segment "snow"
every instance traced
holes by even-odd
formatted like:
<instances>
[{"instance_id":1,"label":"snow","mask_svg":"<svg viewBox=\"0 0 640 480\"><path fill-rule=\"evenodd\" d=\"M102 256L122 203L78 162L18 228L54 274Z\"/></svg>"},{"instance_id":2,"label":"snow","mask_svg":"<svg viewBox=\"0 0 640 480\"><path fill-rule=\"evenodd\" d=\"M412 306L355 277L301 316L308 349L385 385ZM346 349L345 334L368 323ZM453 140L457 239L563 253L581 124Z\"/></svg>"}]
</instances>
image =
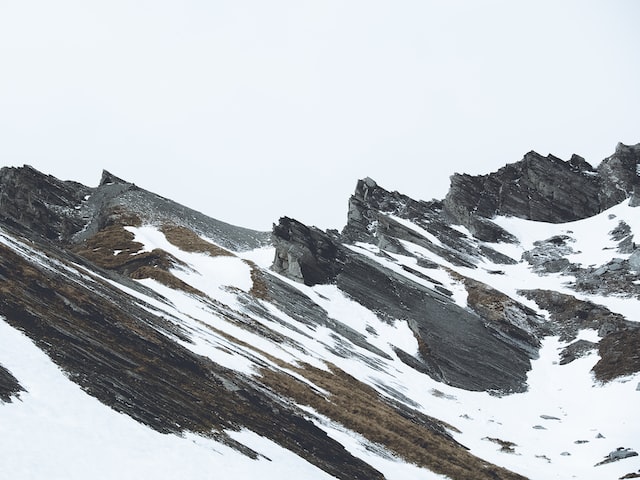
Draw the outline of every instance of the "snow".
<instances>
[{"instance_id":1,"label":"snow","mask_svg":"<svg viewBox=\"0 0 640 480\"><path fill-rule=\"evenodd\" d=\"M393 345L400 348L409 353L414 354L418 353L418 345L414 336L404 322L396 322L393 326L381 320L375 314L358 303L350 299L334 285L317 285L309 289L317 294L312 297L316 303L325 309L330 317L342 321L357 332L366 334L368 342L391 355L394 351L390 348L391 342L388 340L393 339Z\"/></svg>"},{"instance_id":2,"label":"snow","mask_svg":"<svg viewBox=\"0 0 640 480\"><path fill-rule=\"evenodd\" d=\"M403 461L381 447L370 442L365 438L322 415L310 407L299 405L299 407L311 414L315 424L327 432L328 436L339 442L353 455L365 461L383 474L387 480L443 480L448 478Z\"/></svg>"},{"instance_id":3,"label":"snow","mask_svg":"<svg viewBox=\"0 0 640 480\"><path fill-rule=\"evenodd\" d=\"M441 247L446 248L442 243L437 237L426 230L416 225L409 221L396 216L390 215L389 214L389 218L402 225L406 228L413 231L419 235L425 238L435 245Z\"/></svg>"},{"instance_id":4,"label":"snow","mask_svg":"<svg viewBox=\"0 0 640 480\"><path fill-rule=\"evenodd\" d=\"M250 266L240 258L233 256L213 256L203 253L186 252L170 243L156 227L150 226L124 227L135 235L134 241L142 243L143 247L139 253L151 251L157 248L166 251L186 264L189 268L183 269L172 269L171 271L175 276L215 299L231 305L235 305L235 296L224 287L233 286L244 291L250 290L253 284L250 272Z\"/></svg>"},{"instance_id":5,"label":"snow","mask_svg":"<svg viewBox=\"0 0 640 480\"><path fill-rule=\"evenodd\" d=\"M566 346L556 337L544 338L539 358L531 363L527 392L502 397L450 387L412 369L398 359L393 346L415 355L419 352L416 340L406 322L387 323L332 285L306 286L270 272L312 299L334 319L364 335L367 342L385 352L391 359L386 359L342 339L353 355L346 358L333 353L337 334L327 327L303 325L265 301L260 304L280 322L268 320L245 310L237 295L252 288L250 261L267 269L275 256L273 247L255 249L234 257L185 252L168 242L156 227L128 227L146 251L162 248L187 266L171 270L175 276L207 294L215 302L169 288L149 278L138 282L168 299L167 304L110 280L103 279L138 299L140 304L186 329L194 343L179 342L195 352L246 375L256 375L255 363L273 365L272 356L292 366L307 363L324 370L329 361L387 396L379 384L399 391L424 413L447 422L462 431L452 435L475 455L536 480L576 478L583 479L617 478L640 468L640 456L597 467L593 466L619 446L640 450L639 374L602 385L596 383L590 371L599 358L595 352L565 365L559 365L560 350ZM266 480L287 475L304 479L332 478L290 452L249 431L229 432L232 437L274 461L252 460L215 441L195 435L162 435L106 407L74 385L31 341L0 319L0 363L11 371L28 391L10 404L0 404L0 479L7 471L17 480L32 478L210 478L212 472L223 478L251 478L258 472ZM494 248L516 259L536 241L567 234L575 240L570 261L597 266L621 255L608 234L623 219L640 236L640 216L636 210L623 203L593 218L559 225L502 217L494 221L518 237L519 245L489 244ZM639 299L594 296L574 292L567 283L573 278L559 274L538 275L524 262L506 266L480 261L477 268L457 267L418 245L403 241L405 249L463 275L486 283L545 315L533 302L518 296L517 289L553 289L604 305L639 322ZM363 437L303 406L321 428L356 455L384 473L390 479L436 479L443 478L371 447ZM389 258L378 256L379 248L368 244L357 244L348 248L419 284L433 289L439 281L460 307L467 308L466 288L445 269L420 267L415 258L389 253ZM98 276L77 265L69 266L49 258L6 235L0 235L0 241L33 262L93 281ZM282 344L241 326L234 318L235 314L293 340ZM514 453L505 453L486 437L515 442ZM596 330L582 330L577 338L598 342ZM394 216L397 221L433 241L426 231ZM436 282L405 271L403 265L413 269ZM286 371L317 389L315 385L291 370ZM216 303L224 304L227 314L222 314Z\"/></svg>"},{"instance_id":6,"label":"snow","mask_svg":"<svg viewBox=\"0 0 640 480\"><path fill-rule=\"evenodd\" d=\"M24 479L81 480L89 478L98 480L154 478L172 480L176 478L210 479L214 471L216 478L240 479L253 478L258 471L263 479L301 478L318 479L333 478L287 450L250 431L228 432L231 436L271 460L261 459L255 461L216 441L188 433L183 436L160 434L107 407L85 393L65 376L57 366L27 338L0 318L0 363L10 370L28 392L20 394L20 399L8 404L0 404L0 478Z\"/></svg>"},{"instance_id":7,"label":"snow","mask_svg":"<svg viewBox=\"0 0 640 480\"><path fill-rule=\"evenodd\" d=\"M558 364L559 352L564 345L555 336L546 339L528 377L529 392L497 399L485 398L483 402L477 402L479 416L471 426L458 425L464 432L462 442L483 458L494 458L497 463L534 479L571 478L589 479L616 478L640 467L640 462L629 461L594 468L609 452L622 445L639 449L640 439L636 430L629 427L640 423L640 414L636 406L640 396L635 390L635 382L613 382L604 386L595 385L589 372L597 360L597 355L593 354L562 366ZM496 453L497 445L486 441L484 437L498 438L516 443L515 454ZM560 420L544 419L541 415L558 418ZM606 438L596 438L600 433ZM594 338L591 332L586 338ZM589 443L575 443L585 440ZM548 462L538 457L548 458ZM569 456L561 454L568 451Z\"/></svg>"},{"instance_id":8,"label":"snow","mask_svg":"<svg viewBox=\"0 0 640 480\"><path fill-rule=\"evenodd\" d=\"M274 260L275 254L275 248L270 246L238 253L238 256L246 260L252 261L258 266L262 268L267 269L271 266Z\"/></svg>"},{"instance_id":9,"label":"snow","mask_svg":"<svg viewBox=\"0 0 640 480\"><path fill-rule=\"evenodd\" d=\"M629 206L627 200L595 216L578 221L556 224L526 220L513 217L496 217L492 221L517 237L523 250L529 250L534 247L533 242L539 240L544 240L557 235L567 235L576 241L570 245L575 252L567 257L571 262L580 263L584 266L604 264L616 257L625 258L630 255L617 252L617 242L612 239L609 234L622 220L629 225L636 238L640 237L640 213L637 208ZM501 248L496 246L492 244L493 248Z\"/></svg>"}]
</instances>

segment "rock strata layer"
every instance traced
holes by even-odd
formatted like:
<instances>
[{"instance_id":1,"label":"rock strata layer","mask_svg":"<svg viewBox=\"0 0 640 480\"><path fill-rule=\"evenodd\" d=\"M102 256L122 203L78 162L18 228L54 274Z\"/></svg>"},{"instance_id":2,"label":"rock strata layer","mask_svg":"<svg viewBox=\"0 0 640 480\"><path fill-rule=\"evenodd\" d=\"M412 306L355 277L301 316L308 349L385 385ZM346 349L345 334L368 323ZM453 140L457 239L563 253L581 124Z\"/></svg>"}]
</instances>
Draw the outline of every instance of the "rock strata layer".
<instances>
[{"instance_id":1,"label":"rock strata layer","mask_svg":"<svg viewBox=\"0 0 640 480\"><path fill-rule=\"evenodd\" d=\"M445 211L452 221L465 225L476 236L487 241L495 241L497 234L494 228L487 224L487 220L497 215L513 216L526 219L554 223L562 223L587 218L603 211L640 192L640 177L637 172L640 161L640 145L630 146L619 144L614 154L606 159L595 169L581 157L575 155L567 162L551 155L544 157L533 151L526 154L521 161L508 165L491 174L474 176L463 174L454 174L451 178L451 187L443 202Z\"/></svg>"}]
</instances>

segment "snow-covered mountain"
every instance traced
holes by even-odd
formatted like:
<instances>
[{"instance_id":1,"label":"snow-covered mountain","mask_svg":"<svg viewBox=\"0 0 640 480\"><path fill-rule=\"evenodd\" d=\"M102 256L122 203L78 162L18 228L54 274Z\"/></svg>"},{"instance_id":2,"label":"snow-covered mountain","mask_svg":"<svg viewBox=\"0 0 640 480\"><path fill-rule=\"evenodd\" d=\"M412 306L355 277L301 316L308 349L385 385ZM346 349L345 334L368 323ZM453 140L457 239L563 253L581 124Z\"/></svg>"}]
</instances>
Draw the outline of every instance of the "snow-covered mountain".
<instances>
[{"instance_id":1,"label":"snow-covered mountain","mask_svg":"<svg viewBox=\"0 0 640 480\"><path fill-rule=\"evenodd\" d=\"M595 169L577 155L567 161L532 153L496 172L482 176L454 175L449 193L443 201L419 201L382 188L369 178L358 181L343 231L323 231L283 216L269 234L221 223L105 172L97 188L57 179L27 167L0 170L0 478L190 478L262 478L417 479L595 479L640 478L640 247L640 146L620 146Z\"/></svg>"}]
</instances>

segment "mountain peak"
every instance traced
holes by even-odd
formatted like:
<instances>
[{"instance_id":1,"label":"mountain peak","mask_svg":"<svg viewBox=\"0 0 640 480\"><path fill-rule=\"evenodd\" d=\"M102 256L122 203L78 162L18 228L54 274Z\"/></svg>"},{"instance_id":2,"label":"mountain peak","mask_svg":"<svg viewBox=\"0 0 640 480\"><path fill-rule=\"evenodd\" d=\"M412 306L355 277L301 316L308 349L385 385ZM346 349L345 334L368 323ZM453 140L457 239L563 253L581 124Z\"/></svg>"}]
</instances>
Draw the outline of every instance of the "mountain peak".
<instances>
[{"instance_id":1,"label":"mountain peak","mask_svg":"<svg viewBox=\"0 0 640 480\"><path fill-rule=\"evenodd\" d=\"M621 146L596 169L576 154L567 161L529 151L521 160L484 176L455 175L446 200L421 201L383 187L368 177L359 180L349 202L348 221L343 231L325 231L283 216L269 234L225 224L104 172L97 188L57 179L29 167L0 169L0 416L5 442L0 451L0 463L17 478L53 476L63 468L65 478L111 478L133 476L204 478L219 468L227 477L244 478L259 470L265 478L279 478L291 471L306 479L375 480L442 476L458 480L515 480L559 477L584 479L622 478L637 468L633 430L640 421L637 400L640 292L639 225L637 211L623 200L637 192L638 148ZM86 470L86 465L105 465L105 454L119 458L108 472ZM613 206L601 215L586 216L609 205ZM584 404L607 406L584 411ZM571 224L548 222L574 218Z\"/></svg>"},{"instance_id":2,"label":"mountain peak","mask_svg":"<svg viewBox=\"0 0 640 480\"><path fill-rule=\"evenodd\" d=\"M118 184L131 185L131 183L124 180L120 178L106 170L102 171L101 179L99 185L100 186L108 185L113 184Z\"/></svg>"}]
</instances>

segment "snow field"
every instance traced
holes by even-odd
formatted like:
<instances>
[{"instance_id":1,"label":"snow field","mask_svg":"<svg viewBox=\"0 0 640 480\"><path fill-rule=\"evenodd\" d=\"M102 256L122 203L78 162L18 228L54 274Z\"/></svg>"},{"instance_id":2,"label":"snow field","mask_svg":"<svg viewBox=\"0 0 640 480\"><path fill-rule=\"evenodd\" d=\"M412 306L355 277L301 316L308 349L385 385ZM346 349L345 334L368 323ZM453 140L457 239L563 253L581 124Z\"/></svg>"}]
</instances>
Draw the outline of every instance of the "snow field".
<instances>
[{"instance_id":1,"label":"snow field","mask_svg":"<svg viewBox=\"0 0 640 480\"><path fill-rule=\"evenodd\" d=\"M45 478L55 480L115 479L136 480L143 478L166 479L187 478L195 480L216 478L237 479L252 478L258 471L263 479L297 478L322 479L334 478L270 441L249 431L229 432L232 437L270 459L253 460L216 441L192 434L182 436L161 434L106 406L82 391L79 386L69 380L57 366L25 336L0 319L0 362L13 373L27 392L9 404L0 404L0 478L27 480Z\"/></svg>"}]
</instances>

